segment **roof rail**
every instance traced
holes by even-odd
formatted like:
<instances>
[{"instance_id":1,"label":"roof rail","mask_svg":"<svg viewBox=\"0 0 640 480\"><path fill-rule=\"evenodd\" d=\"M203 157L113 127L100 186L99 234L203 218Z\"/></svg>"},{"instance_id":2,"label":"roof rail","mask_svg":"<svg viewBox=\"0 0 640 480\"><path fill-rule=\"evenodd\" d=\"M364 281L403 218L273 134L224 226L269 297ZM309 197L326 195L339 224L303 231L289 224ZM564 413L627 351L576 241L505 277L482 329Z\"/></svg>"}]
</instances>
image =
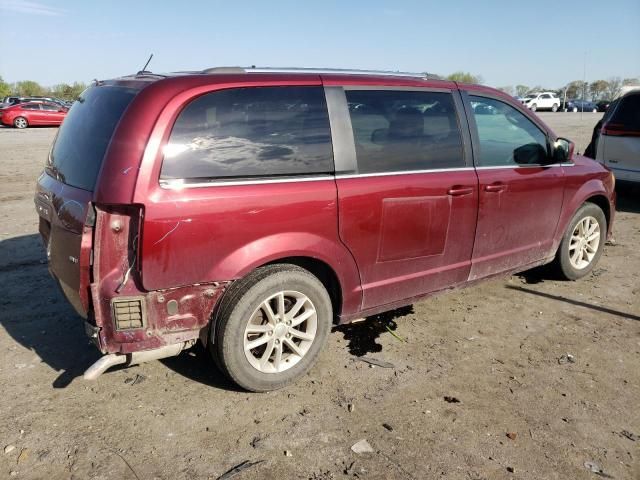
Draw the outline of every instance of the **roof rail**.
<instances>
[{"instance_id":1,"label":"roof rail","mask_svg":"<svg viewBox=\"0 0 640 480\"><path fill-rule=\"evenodd\" d=\"M204 74L227 73L297 73L320 74L368 75L405 77L420 78L437 78L437 76L427 73L418 73L394 71L374 70L347 69L331 68L305 68L287 67L283 68L277 67L217 67L205 69L200 72Z\"/></svg>"}]
</instances>

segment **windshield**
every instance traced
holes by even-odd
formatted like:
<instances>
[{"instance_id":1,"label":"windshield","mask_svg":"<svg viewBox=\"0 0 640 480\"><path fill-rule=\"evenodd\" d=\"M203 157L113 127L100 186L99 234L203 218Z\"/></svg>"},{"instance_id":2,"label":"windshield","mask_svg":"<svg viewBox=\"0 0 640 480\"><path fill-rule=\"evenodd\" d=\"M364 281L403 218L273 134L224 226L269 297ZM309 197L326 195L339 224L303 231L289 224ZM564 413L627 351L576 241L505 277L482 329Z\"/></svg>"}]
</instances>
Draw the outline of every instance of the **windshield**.
<instances>
[{"instance_id":1,"label":"windshield","mask_svg":"<svg viewBox=\"0 0 640 480\"><path fill-rule=\"evenodd\" d=\"M123 113L138 91L133 89L111 86L94 86L84 91L70 109L59 131L46 168L48 173L66 184L86 190L93 191L105 153L115 129Z\"/></svg>"}]
</instances>

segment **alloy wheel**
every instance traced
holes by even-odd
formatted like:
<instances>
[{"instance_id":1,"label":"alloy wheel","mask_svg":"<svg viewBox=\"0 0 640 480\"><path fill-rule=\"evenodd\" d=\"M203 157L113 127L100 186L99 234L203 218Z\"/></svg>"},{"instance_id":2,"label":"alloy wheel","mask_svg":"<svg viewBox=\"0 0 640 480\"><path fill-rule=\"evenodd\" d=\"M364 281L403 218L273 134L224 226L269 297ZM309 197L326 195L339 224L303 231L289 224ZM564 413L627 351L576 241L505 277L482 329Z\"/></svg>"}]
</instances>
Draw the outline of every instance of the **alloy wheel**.
<instances>
[{"instance_id":1,"label":"alloy wheel","mask_svg":"<svg viewBox=\"0 0 640 480\"><path fill-rule=\"evenodd\" d=\"M588 216L581 219L575 227L570 240L569 249L569 259L572 266L579 270L586 268L590 265L598 250L601 234L599 223L593 216Z\"/></svg>"},{"instance_id":2,"label":"alloy wheel","mask_svg":"<svg viewBox=\"0 0 640 480\"><path fill-rule=\"evenodd\" d=\"M245 329L243 346L246 358L254 368L263 373L279 373L289 369L299 362L309 350L315 338L318 326L318 321L316 309L310 299L305 295L296 291L281 291L266 299L261 303L251 316Z\"/></svg>"}]
</instances>

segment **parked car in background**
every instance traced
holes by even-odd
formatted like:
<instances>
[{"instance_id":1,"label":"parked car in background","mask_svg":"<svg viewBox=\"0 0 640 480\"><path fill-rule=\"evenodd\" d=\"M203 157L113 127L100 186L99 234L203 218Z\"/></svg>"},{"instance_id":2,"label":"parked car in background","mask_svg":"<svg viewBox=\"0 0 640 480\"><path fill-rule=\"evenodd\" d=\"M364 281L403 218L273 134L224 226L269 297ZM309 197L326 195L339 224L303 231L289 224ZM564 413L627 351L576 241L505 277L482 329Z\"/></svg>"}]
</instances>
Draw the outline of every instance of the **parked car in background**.
<instances>
[{"instance_id":1,"label":"parked car in background","mask_svg":"<svg viewBox=\"0 0 640 480\"><path fill-rule=\"evenodd\" d=\"M574 112L598 112L598 106L593 102L585 100L577 99L567 101L565 107L564 106L565 111Z\"/></svg>"},{"instance_id":2,"label":"parked car in background","mask_svg":"<svg viewBox=\"0 0 640 480\"><path fill-rule=\"evenodd\" d=\"M619 180L635 182L640 182L640 90L632 91L613 101L601 121L595 126L591 143L585 153L593 157L599 162L611 169Z\"/></svg>"},{"instance_id":3,"label":"parked car in background","mask_svg":"<svg viewBox=\"0 0 640 480\"><path fill-rule=\"evenodd\" d=\"M596 104L597 108L599 112L606 112L609 107L611 103L611 101L607 100L605 101L601 101Z\"/></svg>"},{"instance_id":4,"label":"parked car in background","mask_svg":"<svg viewBox=\"0 0 640 480\"><path fill-rule=\"evenodd\" d=\"M531 93L526 95L524 99L523 104L532 111L543 110L549 110L556 112L560 106L560 100L554 92L542 92L540 93Z\"/></svg>"},{"instance_id":5,"label":"parked car in background","mask_svg":"<svg viewBox=\"0 0 640 480\"><path fill-rule=\"evenodd\" d=\"M26 128L30 126L53 126L60 125L68 112L67 108L56 103L48 102L29 102L15 104L0 110L0 123L7 126L13 126L20 129Z\"/></svg>"},{"instance_id":6,"label":"parked car in background","mask_svg":"<svg viewBox=\"0 0 640 480\"><path fill-rule=\"evenodd\" d=\"M85 331L104 355L84 375L93 380L109 367L174 356L201 340L223 373L246 390L263 391L281 388L305 374L317 360L334 323L344 323L415 302L418 298L474 282L552 262L567 280L587 276L600 257L615 214L613 176L604 166L574 153L574 144L555 135L536 115L505 93L489 88L409 75L318 70L224 68L170 77L145 73L101 82L84 91L61 127L37 185L35 201L50 271L77 312L85 319Z\"/></svg>"}]
</instances>

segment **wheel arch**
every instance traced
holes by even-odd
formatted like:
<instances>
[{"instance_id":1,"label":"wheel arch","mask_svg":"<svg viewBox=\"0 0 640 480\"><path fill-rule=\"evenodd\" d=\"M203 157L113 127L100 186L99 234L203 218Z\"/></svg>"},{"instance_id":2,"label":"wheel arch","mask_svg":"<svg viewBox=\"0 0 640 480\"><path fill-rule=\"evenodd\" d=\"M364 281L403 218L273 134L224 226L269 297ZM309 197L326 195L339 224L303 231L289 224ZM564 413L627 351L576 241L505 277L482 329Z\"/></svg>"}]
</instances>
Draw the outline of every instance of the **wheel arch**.
<instances>
[{"instance_id":1,"label":"wheel arch","mask_svg":"<svg viewBox=\"0 0 640 480\"><path fill-rule=\"evenodd\" d=\"M303 268L313 274L323 285L326 289L331 299L334 317L333 322L334 324L339 316L342 308L343 296L343 287L337 274L333 268L327 263L317 258L306 256L291 256L277 259L260 266L279 264L292 264Z\"/></svg>"}]
</instances>

